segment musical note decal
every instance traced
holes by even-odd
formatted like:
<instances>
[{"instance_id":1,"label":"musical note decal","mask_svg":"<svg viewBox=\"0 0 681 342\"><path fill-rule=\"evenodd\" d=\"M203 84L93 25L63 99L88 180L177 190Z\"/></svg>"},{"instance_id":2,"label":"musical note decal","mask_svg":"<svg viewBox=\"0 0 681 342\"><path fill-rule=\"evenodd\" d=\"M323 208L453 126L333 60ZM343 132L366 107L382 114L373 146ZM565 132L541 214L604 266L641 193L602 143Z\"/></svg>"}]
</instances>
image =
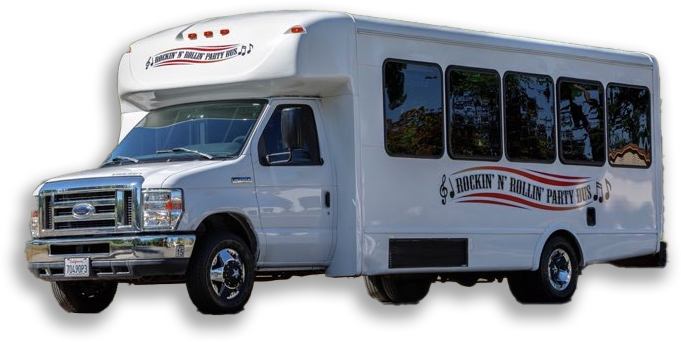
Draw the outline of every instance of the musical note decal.
<instances>
[{"instance_id":1,"label":"musical note decal","mask_svg":"<svg viewBox=\"0 0 681 342\"><path fill-rule=\"evenodd\" d=\"M610 196L610 191L612 187L610 182L606 179L605 178L606 187L605 200L609 200Z\"/></svg>"},{"instance_id":2,"label":"musical note decal","mask_svg":"<svg viewBox=\"0 0 681 342\"><path fill-rule=\"evenodd\" d=\"M451 179L452 178L448 178L450 186L450 192L449 194L450 198L454 198L455 194L453 185Z\"/></svg>"},{"instance_id":3,"label":"musical note decal","mask_svg":"<svg viewBox=\"0 0 681 342\"><path fill-rule=\"evenodd\" d=\"M445 175L442 176L442 181L440 186L440 190L441 202L444 206L445 205L447 201L447 198L448 190L445 184L447 179L447 176Z\"/></svg>"},{"instance_id":4,"label":"musical note decal","mask_svg":"<svg viewBox=\"0 0 681 342\"><path fill-rule=\"evenodd\" d=\"M443 175L440 187L441 204L445 205L447 201L448 194L450 198L454 198L455 194L451 180L445 175ZM450 188L448 189L446 186L446 182L449 181Z\"/></svg>"},{"instance_id":5,"label":"musical note decal","mask_svg":"<svg viewBox=\"0 0 681 342\"><path fill-rule=\"evenodd\" d=\"M247 54L250 54L254 46L252 45L254 44L249 44L248 46L244 45L241 45L240 50L238 53L239 56L243 56Z\"/></svg>"},{"instance_id":6,"label":"musical note decal","mask_svg":"<svg viewBox=\"0 0 681 342\"><path fill-rule=\"evenodd\" d=\"M596 193L593 198L594 201L598 200L600 204L601 203L603 202L603 190L602 185L601 183L597 181L596 184L596 189L597 189Z\"/></svg>"},{"instance_id":7,"label":"musical note decal","mask_svg":"<svg viewBox=\"0 0 681 342\"><path fill-rule=\"evenodd\" d=\"M610 191L612 187L611 183L606 179L604 179L605 184L606 186L605 191L604 191L602 183L597 181L596 184L596 193L593 198L594 201L598 201L599 203L603 203L604 199L609 201L610 195Z\"/></svg>"}]
</instances>

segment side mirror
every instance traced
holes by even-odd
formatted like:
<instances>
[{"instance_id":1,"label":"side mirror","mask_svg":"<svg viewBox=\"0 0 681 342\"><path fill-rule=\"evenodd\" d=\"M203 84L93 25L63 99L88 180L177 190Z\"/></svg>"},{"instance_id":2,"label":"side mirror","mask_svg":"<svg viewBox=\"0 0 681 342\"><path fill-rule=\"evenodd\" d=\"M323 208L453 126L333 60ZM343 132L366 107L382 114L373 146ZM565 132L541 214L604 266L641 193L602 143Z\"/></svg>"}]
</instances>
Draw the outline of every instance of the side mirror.
<instances>
[{"instance_id":1,"label":"side mirror","mask_svg":"<svg viewBox=\"0 0 681 342\"><path fill-rule=\"evenodd\" d=\"M296 149L302 148L302 138L301 134L302 122L302 111L300 107L292 107L281 110L281 129L282 141L285 149L286 149L290 152Z\"/></svg>"},{"instance_id":2,"label":"side mirror","mask_svg":"<svg viewBox=\"0 0 681 342\"><path fill-rule=\"evenodd\" d=\"M264 160L270 165L285 164L291 162L293 157L293 151L302 148L302 109L299 107L292 107L281 110L280 129L282 139L282 143L285 151L266 155Z\"/></svg>"}]
</instances>

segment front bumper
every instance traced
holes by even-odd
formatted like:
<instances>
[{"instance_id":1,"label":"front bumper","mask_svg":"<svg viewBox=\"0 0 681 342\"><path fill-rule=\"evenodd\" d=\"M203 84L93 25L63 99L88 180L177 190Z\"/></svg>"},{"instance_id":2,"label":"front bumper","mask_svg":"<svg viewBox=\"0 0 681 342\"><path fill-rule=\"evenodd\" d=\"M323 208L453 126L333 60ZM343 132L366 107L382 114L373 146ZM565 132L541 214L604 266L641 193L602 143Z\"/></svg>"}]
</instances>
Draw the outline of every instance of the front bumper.
<instances>
[{"instance_id":1,"label":"front bumper","mask_svg":"<svg viewBox=\"0 0 681 342\"><path fill-rule=\"evenodd\" d=\"M25 250L29 270L38 278L51 281L62 280L139 280L146 277L183 276L197 238L193 235L136 235L130 236L46 239L34 240L27 242ZM64 258L90 257L90 273L88 277L70 278L64 277Z\"/></svg>"}]
</instances>

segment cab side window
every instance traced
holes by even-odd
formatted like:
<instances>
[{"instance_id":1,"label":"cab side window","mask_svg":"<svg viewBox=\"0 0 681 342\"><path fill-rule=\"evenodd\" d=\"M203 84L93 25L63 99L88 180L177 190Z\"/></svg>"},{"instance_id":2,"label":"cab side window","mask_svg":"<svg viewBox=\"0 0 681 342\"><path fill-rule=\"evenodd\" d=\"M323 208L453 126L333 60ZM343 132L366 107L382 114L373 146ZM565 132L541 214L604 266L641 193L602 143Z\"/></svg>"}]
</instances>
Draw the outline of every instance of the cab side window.
<instances>
[{"instance_id":1,"label":"cab side window","mask_svg":"<svg viewBox=\"0 0 681 342\"><path fill-rule=\"evenodd\" d=\"M317 131L312 108L306 105L287 105L279 105L273 113L264 129L263 133L259 141L258 147L260 163L264 166L321 165L323 162L320 156ZM302 142L300 147L289 152L284 145L281 128L281 124L282 110L288 108L301 108L301 116L300 141Z\"/></svg>"}]
</instances>

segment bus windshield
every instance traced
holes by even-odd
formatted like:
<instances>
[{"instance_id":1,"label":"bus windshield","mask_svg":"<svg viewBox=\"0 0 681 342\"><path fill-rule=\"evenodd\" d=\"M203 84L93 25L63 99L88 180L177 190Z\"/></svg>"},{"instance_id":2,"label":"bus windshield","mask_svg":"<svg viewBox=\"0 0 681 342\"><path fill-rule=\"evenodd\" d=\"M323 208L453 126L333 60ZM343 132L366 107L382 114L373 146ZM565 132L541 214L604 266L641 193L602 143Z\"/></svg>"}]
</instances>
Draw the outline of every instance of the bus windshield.
<instances>
[{"instance_id":1,"label":"bus windshield","mask_svg":"<svg viewBox=\"0 0 681 342\"><path fill-rule=\"evenodd\" d=\"M103 166L127 163L155 162L171 160L209 159L218 158L230 158L239 155L259 116L262 112L267 102L263 100L239 100L233 101L209 102L186 104L152 110L140 121L120 143L106 160Z\"/></svg>"}]
</instances>

